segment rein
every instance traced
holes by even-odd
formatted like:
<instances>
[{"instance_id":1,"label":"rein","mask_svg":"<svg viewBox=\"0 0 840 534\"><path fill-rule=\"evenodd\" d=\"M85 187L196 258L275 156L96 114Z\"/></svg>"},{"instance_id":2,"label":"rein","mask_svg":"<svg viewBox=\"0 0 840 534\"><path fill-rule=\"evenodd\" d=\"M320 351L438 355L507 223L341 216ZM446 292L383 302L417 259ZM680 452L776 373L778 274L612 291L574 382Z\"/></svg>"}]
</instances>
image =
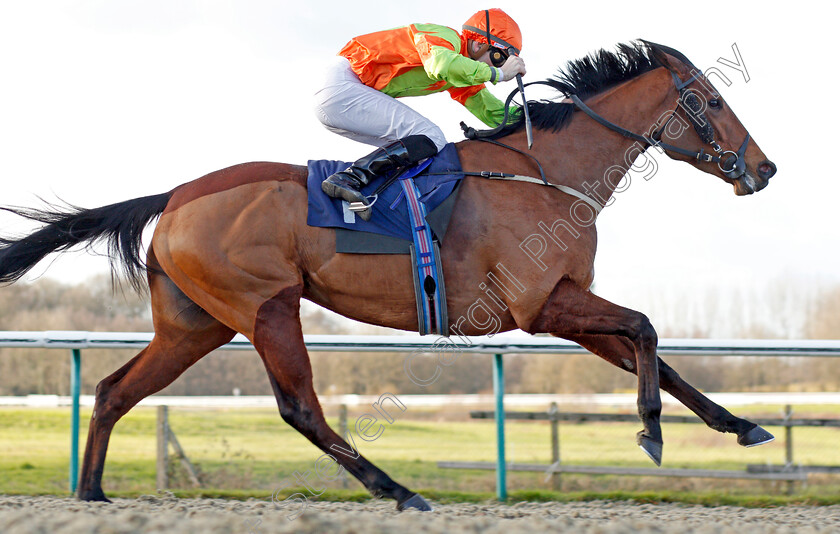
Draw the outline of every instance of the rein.
<instances>
[{"instance_id":1,"label":"rein","mask_svg":"<svg viewBox=\"0 0 840 534\"><path fill-rule=\"evenodd\" d=\"M626 137L640 142L646 145L655 145L660 147L667 151L678 153L692 158L698 161L719 163L722 156L709 154L702 148L698 151L687 150L658 140L653 137L649 138L635 133L613 123L598 114L586 105L575 93L568 96L579 109L600 124ZM683 94L684 87L696 79L696 75L687 81L677 85L677 89ZM676 114L676 108L671 116L659 131L661 134Z\"/></svg>"},{"instance_id":2,"label":"rein","mask_svg":"<svg viewBox=\"0 0 840 534\"><path fill-rule=\"evenodd\" d=\"M745 174L745 165L744 156L750 137L748 132L737 152L731 151L723 151L719 144L714 140L714 130L705 115L699 112L701 106L695 94L687 92L687 87L696 80L701 73L697 71L692 77L685 81L680 80L676 73L671 72L675 87L678 91L680 96L678 105L663 126L649 138L635 133L615 124L601 116L591 109L575 94L568 95L576 107L600 124L626 137L640 142L647 147L653 145L657 146L666 151L672 152L687 156L700 162L716 163L720 171L724 173L728 178L737 179ZM708 153L702 148L695 151L685 149L663 142L659 139L680 107L689 107L692 111L687 114L691 123L703 141L712 146L715 155ZM546 82L538 81L531 83L550 85ZM725 161L721 163L726 154L730 154Z\"/></svg>"},{"instance_id":3,"label":"rein","mask_svg":"<svg viewBox=\"0 0 840 534\"><path fill-rule=\"evenodd\" d=\"M640 142L647 148L653 145L661 148L666 151L683 155L700 162L715 163L723 174L731 179L739 179L747 173L744 157L750 138L749 132L737 151L723 151L714 138L715 132L705 115L700 112L701 106L697 96L687 90L688 86L697 80L701 72L685 59L695 72L688 80L682 81L676 73L671 72L675 87L679 93L678 105L663 126L650 137L634 133L608 120L590 108L575 94L568 95L575 106L601 125L626 137ZM680 106L692 109L687 115L702 141L712 146L714 154L706 152L703 148L693 151L660 141L661 136L678 111ZM535 158L517 149L491 139L505 128L510 114L509 109L512 99L520 91L518 89L511 92L505 102L503 119L500 125L492 129L479 131L461 122L461 128L468 139L489 142L531 157L538 165L544 185L557 186L547 182L540 164ZM524 85L552 85L546 81L535 81ZM527 101L523 104L527 109Z\"/></svg>"},{"instance_id":4,"label":"rein","mask_svg":"<svg viewBox=\"0 0 840 534\"><path fill-rule=\"evenodd\" d=\"M749 132L737 151L723 151L720 145L716 142L714 129L701 111L701 105L696 95L688 91L687 87L697 80L700 73L689 61L685 60L696 72L687 80L683 82L675 72L671 72L675 87L679 93L678 105L663 126L649 137L628 130L610 121L597 113L585 104L576 93L567 95L578 109L603 126L628 138L642 143L644 147L657 146L668 152L676 153L704 163L715 163L723 174L732 179L738 179L746 174L744 157L750 138ZM592 198L571 187L548 182L540 162L533 156L523 151L491 138L503 131L510 116L510 105L514 96L519 93L524 94L524 86L535 85L552 85L546 81L535 81L527 84L511 92L504 103L504 117L499 126L492 129L480 131L468 126L463 121L460 124L466 138L490 143L528 157L534 162L539 170L540 178L498 172L482 171L462 171L458 174L501 180L519 181L552 187L584 201L599 214L603 206ZM712 146L714 154L706 152L703 147L694 151L686 149L661 141L661 136L678 112L679 107L691 108L686 114L703 142ZM375 202L381 192L395 181L403 173L397 173L380 186L372 196ZM442 175L451 173L424 173L422 175ZM528 104L526 100L524 104L526 111Z\"/></svg>"},{"instance_id":5,"label":"rein","mask_svg":"<svg viewBox=\"0 0 840 534\"><path fill-rule=\"evenodd\" d=\"M743 175L744 161L744 156L750 137L748 133L737 153L732 151L723 151L714 138L714 131L705 116L701 114L704 124L699 123L693 113L689 113L689 118L701 139L711 145L716 155L705 152L703 148L697 151L688 150L663 142L658 139L676 114L679 107L675 108L668 120L651 138L632 132L613 123L599 115L590 108L576 95L568 95L577 107L600 124L628 138L636 140L646 145L656 145L667 151L673 152L684 155L701 162L716 163L721 171L731 178L737 178ZM696 73L686 81L682 82L676 74L671 72L675 85L680 95L680 104L691 107L694 113L699 112L700 106L696 96L686 91L686 87L696 80L700 72ZM731 161L729 170L721 166L722 158L728 154L735 156L735 162L728 158L726 163Z\"/></svg>"},{"instance_id":6,"label":"rein","mask_svg":"<svg viewBox=\"0 0 840 534\"><path fill-rule=\"evenodd\" d=\"M552 187L582 200L592 207L597 215L603 209L602 205L590 197L571 187L560 184L554 184L547 181L543 168L538 159L528 153L490 138L494 135L502 131L507 122L510 115L510 105L514 96L520 92L519 87L507 97L504 107L504 117L500 125L493 129L479 131L461 122L460 125L466 138L492 144L515 152L531 159L536 165L540 174L540 180L534 177L497 172L481 171L482 172L463 171L459 174L470 176L477 176L491 179L515 181L530 183ZM532 82L524 85L526 86L546 82Z\"/></svg>"}]
</instances>

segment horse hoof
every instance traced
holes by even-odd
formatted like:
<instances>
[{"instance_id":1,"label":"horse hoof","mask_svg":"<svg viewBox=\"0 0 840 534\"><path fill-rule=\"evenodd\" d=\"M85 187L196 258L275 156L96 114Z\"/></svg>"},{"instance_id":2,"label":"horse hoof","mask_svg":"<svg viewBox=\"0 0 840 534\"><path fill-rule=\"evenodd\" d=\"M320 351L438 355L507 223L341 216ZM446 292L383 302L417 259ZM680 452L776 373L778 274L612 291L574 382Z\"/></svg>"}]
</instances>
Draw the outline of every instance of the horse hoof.
<instances>
[{"instance_id":1,"label":"horse hoof","mask_svg":"<svg viewBox=\"0 0 840 534\"><path fill-rule=\"evenodd\" d=\"M744 447L752 447L768 443L774 441L775 437L770 433L761 427L757 425L744 434L739 436L737 442Z\"/></svg>"},{"instance_id":2,"label":"horse hoof","mask_svg":"<svg viewBox=\"0 0 840 534\"><path fill-rule=\"evenodd\" d=\"M101 489L97 491L89 491L79 494L79 499L83 501L90 502L100 502L111 503L112 501L107 498Z\"/></svg>"},{"instance_id":3,"label":"horse hoof","mask_svg":"<svg viewBox=\"0 0 840 534\"><path fill-rule=\"evenodd\" d=\"M655 464L658 468L661 465L663 446L662 442L657 442L646 436L641 434L639 434L637 438L637 442L640 447Z\"/></svg>"},{"instance_id":4,"label":"horse hoof","mask_svg":"<svg viewBox=\"0 0 840 534\"><path fill-rule=\"evenodd\" d=\"M433 509L428 503L425 499L418 494L413 494L411 497L401 503L398 503L397 508L400 512L408 509L412 509L420 511L433 511Z\"/></svg>"}]
</instances>

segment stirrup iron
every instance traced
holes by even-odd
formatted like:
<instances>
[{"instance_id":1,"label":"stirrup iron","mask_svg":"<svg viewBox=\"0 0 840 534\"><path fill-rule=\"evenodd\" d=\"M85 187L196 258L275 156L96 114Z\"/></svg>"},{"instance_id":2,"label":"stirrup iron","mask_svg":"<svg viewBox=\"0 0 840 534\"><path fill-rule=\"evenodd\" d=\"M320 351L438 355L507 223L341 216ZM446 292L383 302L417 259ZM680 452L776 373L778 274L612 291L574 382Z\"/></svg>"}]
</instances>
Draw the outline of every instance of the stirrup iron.
<instances>
[{"instance_id":1,"label":"stirrup iron","mask_svg":"<svg viewBox=\"0 0 840 534\"><path fill-rule=\"evenodd\" d=\"M348 209L353 212L361 212L366 210L371 209L378 199L378 195L374 194L365 198L370 199L374 199L367 205L362 202L353 202L349 203Z\"/></svg>"}]
</instances>

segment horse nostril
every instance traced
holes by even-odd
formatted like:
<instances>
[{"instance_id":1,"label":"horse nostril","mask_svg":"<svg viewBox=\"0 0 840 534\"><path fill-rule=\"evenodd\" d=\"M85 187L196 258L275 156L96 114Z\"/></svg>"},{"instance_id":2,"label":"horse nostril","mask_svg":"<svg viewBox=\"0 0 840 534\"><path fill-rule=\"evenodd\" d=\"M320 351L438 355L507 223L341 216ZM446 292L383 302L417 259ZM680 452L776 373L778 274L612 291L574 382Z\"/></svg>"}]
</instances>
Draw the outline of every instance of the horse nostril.
<instances>
[{"instance_id":1,"label":"horse nostril","mask_svg":"<svg viewBox=\"0 0 840 534\"><path fill-rule=\"evenodd\" d=\"M774 163L768 160L766 160L759 164L757 170L759 176L763 179L769 179L775 175L777 169Z\"/></svg>"}]
</instances>

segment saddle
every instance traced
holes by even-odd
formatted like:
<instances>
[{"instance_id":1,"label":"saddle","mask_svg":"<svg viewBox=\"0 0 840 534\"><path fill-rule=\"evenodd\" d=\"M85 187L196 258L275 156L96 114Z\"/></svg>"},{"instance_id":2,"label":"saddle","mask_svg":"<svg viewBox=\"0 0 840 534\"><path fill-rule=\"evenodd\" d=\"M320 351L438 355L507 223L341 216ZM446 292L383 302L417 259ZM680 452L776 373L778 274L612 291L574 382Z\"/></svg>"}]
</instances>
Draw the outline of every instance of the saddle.
<instances>
[{"instance_id":1,"label":"saddle","mask_svg":"<svg viewBox=\"0 0 840 534\"><path fill-rule=\"evenodd\" d=\"M432 333L448 336L444 279L440 262L439 246L444 238L456 199L458 187L463 176L460 162L454 145L449 143L435 156L404 172L385 189L378 191L387 177L374 180L360 191L369 196L378 193L372 200L372 216L369 221L364 221L353 212L346 201L329 197L321 189L320 184L328 176L349 166L347 162L328 160L309 160L308 165L308 205L307 222L310 226L334 228L336 232L336 252L360 254L410 254L412 258L414 287L417 304L419 331L421 335Z\"/></svg>"},{"instance_id":2,"label":"saddle","mask_svg":"<svg viewBox=\"0 0 840 534\"><path fill-rule=\"evenodd\" d=\"M325 178L336 172L346 169L351 163L331 160L309 160L308 165L308 203L307 224L311 226L336 228L336 252L364 254L409 254L408 245L413 242L412 229L404 193L398 183L394 183L378 195L372 207L373 213L370 221L364 221L350 210L347 202L329 197L321 191L320 184ZM427 213L426 219L431 227L436 239L442 242L454 203L458 184L463 177L461 166L455 147L450 142L436 156L405 172L403 178L411 176ZM363 194L371 196L388 177L375 180L361 189Z\"/></svg>"}]
</instances>

